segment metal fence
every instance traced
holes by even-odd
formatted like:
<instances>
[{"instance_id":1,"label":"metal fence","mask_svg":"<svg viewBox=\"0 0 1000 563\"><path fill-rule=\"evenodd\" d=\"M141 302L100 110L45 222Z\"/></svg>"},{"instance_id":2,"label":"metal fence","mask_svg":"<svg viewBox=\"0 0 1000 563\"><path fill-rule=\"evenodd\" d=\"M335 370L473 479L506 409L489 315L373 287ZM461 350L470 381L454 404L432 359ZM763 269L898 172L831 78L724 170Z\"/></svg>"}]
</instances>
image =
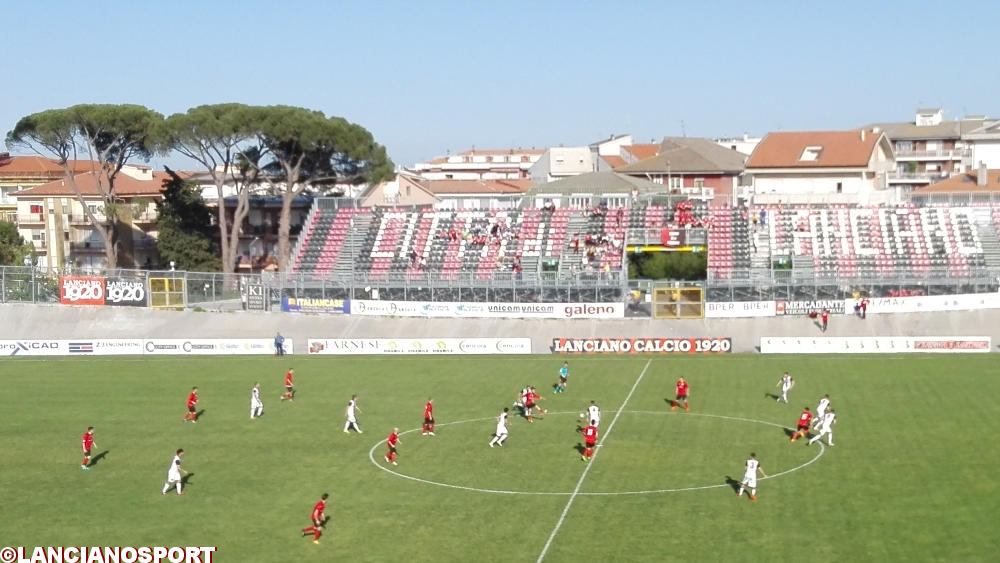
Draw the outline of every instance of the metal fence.
<instances>
[{"instance_id":1,"label":"metal fence","mask_svg":"<svg viewBox=\"0 0 1000 563\"><path fill-rule=\"evenodd\" d=\"M417 276L404 273L378 278L362 272L319 279L310 274L263 273L259 274L228 274L208 272L133 270L99 270L70 268L46 270L26 267L0 267L0 302L53 303L60 301L59 277L63 275L98 275L110 278L142 281L148 292L154 279L160 287L168 279L177 290L177 299L165 302L170 306L214 310L239 310L247 307L249 287L263 292L265 308L279 308L283 297L333 299L362 299L477 302L628 302L632 289L649 292L658 287L701 287L706 301L809 300L850 298L860 291L870 296L925 295L995 292L1000 290L1000 277L994 272L975 273L969 277L823 279L794 277L787 271L773 271L761 276L695 281L628 280L618 271L570 274L543 272L527 277L508 272L495 273L488 279L482 279L474 272L463 273L455 279L441 280L426 274Z\"/></svg>"}]
</instances>

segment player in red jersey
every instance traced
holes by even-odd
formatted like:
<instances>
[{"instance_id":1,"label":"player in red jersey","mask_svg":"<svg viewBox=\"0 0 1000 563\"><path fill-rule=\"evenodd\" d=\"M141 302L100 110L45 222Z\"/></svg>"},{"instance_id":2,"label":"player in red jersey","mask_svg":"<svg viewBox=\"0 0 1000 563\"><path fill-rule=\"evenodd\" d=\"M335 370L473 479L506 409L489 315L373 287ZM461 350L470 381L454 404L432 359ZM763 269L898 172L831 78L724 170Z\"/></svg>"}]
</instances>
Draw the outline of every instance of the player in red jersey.
<instances>
[{"instance_id":1,"label":"player in red jersey","mask_svg":"<svg viewBox=\"0 0 1000 563\"><path fill-rule=\"evenodd\" d=\"M398 428L394 428L387 438L386 443L389 451L385 457L386 462L394 465L398 465L396 461L396 451L400 442L398 432Z\"/></svg>"},{"instance_id":2,"label":"player in red jersey","mask_svg":"<svg viewBox=\"0 0 1000 563\"><path fill-rule=\"evenodd\" d=\"M591 423L580 430L584 437L584 449L580 458L584 461L589 461L593 455L596 442L598 435L598 428Z\"/></svg>"},{"instance_id":3,"label":"player in red jersey","mask_svg":"<svg viewBox=\"0 0 1000 563\"><path fill-rule=\"evenodd\" d=\"M302 529L302 535L313 533L313 544L319 544L319 539L322 534L322 530L325 526L328 520L325 516L325 511L326 501L330 495L324 493L321 498L314 507L311 513L311 518L313 525Z\"/></svg>"},{"instance_id":4,"label":"player in red jersey","mask_svg":"<svg viewBox=\"0 0 1000 563\"><path fill-rule=\"evenodd\" d=\"M529 423L533 421L533 410L536 406L537 401L544 400L544 397L540 396L534 387L528 387L524 399L524 410L526 418ZM547 411L538 406L538 410L539 414L546 414Z\"/></svg>"},{"instance_id":5,"label":"player in red jersey","mask_svg":"<svg viewBox=\"0 0 1000 563\"><path fill-rule=\"evenodd\" d=\"M829 310L824 308L820 314L821 322L821 330L825 333L827 329L828 325L829 314L830 314Z\"/></svg>"},{"instance_id":6,"label":"player in red jersey","mask_svg":"<svg viewBox=\"0 0 1000 563\"><path fill-rule=\"evenodd\" d=\"M194 386L187 399L187 405L188 411L185 415L183 421L190 421L193 423L197 423L197 413L196 409L198 400L198 388Z\"/></svg>"},{"instance_id":7,"label":"player in red jersey","mask_svg":"<svg viewBox=\"0 0 1000 563\"><path fill-rule=\"evenodd\" d=\"M805 406L798 420L797 428L790 438L790 442L794 442L798 437L807 438L809 433L810 423L813 416L808 407Z\"/></svg>"},{"instance_id":8,"label":"player in red jersey","mask_svg":"<svg viewBox=\"0 0 1000 563\"><path fill-rule=\"evenodd\" d=\"M281 396L282 401L286 399L293 402L295 391L293 385L294 369L289 369L285 375L285 381L284 383L286 390Z\"/></svg>"},{"instance_id":9,"label":"player in red jersey","mask_svg":"<svg viewBox=\"0 0 1000 563\"><path fill-rule=\"evenodd\" d=\"M424 420L422 430L422 435L427 435L434 436L434 425L435 423L433 413L433 398L428 398L427 402L424 409Z\"/></svg>"},{"instance_id":10,"label":"player in red jersey","mask_svg":"<svg viewBox=\"0 0 1000 563\"><path fill-rule=\"evenodd\" d=\"M89 470L89 466L92 448L95 447L94 438L94 427L91 425L83 435L81 441L81 446L83 454L83 458L81 464L81 470Z\"/></svg>"},{"instance_id":11,"label":"player in red jersey","mask_svg":"<svg viewBox=\"0 0 1000 563\"><path fill-rule=\"evenodd\" d=\"M689 390L689 383L681 376L676 383L676 398L671 406L671 410L675 410L683 401L683 406L685 411L689 411L689 406L687 398Z\"/></svg>"}]
</instances>

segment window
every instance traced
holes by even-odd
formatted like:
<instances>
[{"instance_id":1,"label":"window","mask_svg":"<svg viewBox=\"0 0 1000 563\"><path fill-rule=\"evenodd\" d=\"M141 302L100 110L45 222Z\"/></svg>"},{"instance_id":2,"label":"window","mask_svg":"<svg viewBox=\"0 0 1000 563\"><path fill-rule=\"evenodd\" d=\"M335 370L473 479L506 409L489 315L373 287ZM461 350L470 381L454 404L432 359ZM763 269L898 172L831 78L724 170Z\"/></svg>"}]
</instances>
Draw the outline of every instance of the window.
<instances>
[{"instance_id":1,"label":"window","mask_svg":"<svg viewBox=\"0 0 1000 563\"><path fill-rule=\"evenodd\" d=\"M671 176L669 179L669 188L674 189L678 189L682 187L682 183L683 177L679 176Z\"/></svg>"},{"instance_id":2,"label":"window","mask_svg":"<svg viewBox=\"0 0 1000 563\"><path fill-rule=\"evenodd\" d=\"M896 152L909 152L913 151L913 145L912 141L896 141Z\"/></svg>"},{"instance_id":3,"label":"window","mask_svg":"<svg viewBox=\"0 0 1000 563\"><path fill-rule=\"evenodd\" d=\"M804 149L802 154L799 160L809 162L818 160L821 154L822 150L822 146L809 146Z\"/></svg>"},{"instance_id":4,"label":"window","mask_svg":"<svg viewBox=\"0 0 1000 563\"><path fill-rule=\"evenodd\" d=\"M37 205L33 204L31 205L30 206L30 213L35 214L39 214L43 213L43 206L41 205Z\"/></svg>"},{"instance_id":5,"label":"window","mask_svg":"<svg viewBox=\"0 0 1000 563\"><path fill-rule=\"evenodd\" d=\"M843 193L843 183L841 182L837 182L836 185L836 193L840 194Z\"/></svg>"},{"instance_id":6,"label":"window","mask_svg":"<svg viewBox=\"0 0 1000 563\"><path fill-rule=\"evenodd\" d=\"M705 182L704 178L695 178L694 183L694 187L699 189L705 187Z\"/></svg>"}]
</instances>

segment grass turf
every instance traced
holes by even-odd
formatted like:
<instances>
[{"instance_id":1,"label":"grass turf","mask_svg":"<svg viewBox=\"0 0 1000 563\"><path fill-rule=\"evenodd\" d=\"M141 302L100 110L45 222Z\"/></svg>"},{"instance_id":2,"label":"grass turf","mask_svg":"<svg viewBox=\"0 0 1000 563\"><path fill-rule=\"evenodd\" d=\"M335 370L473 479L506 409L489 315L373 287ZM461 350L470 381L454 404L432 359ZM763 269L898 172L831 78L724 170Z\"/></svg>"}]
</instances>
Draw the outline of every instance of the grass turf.
<instances>
[{"instance_id":1,"label":"grass turf","mask_svg":"<svg viewBox=\"0 0 1000 563\"><path fill-rule=\"evenodd\" d=\"M0 363L2 430L0 543L7 545L218 545L215 561L464 561L537 561L578 484L580 488L545 553L545 561L782 560L833 557L843 560L921 561L992 560L1000 544L993 523L1000 507L992 472L1000 458L988 426L999 416L1000 364L991 356L768 357L738 355L712 358L570 357L570 388L558 396L550 392L563 357L491 358L242 358L10 360ZM838 414L834 446L811 465L759 483L758 502L736 498L731 483L741 478L744 458L754 450L768 475L803 465L820 453L816 445L789 444L783 426L793 427L803 405L812 408L828 392ZM525 383L539 386L550 414L530 425L514 416L505 448L487 448L497 414ZM603 408L602 445L590 469L579 458L578 414L592 398ZM416 482L381 469L385 435L396 425L404 432L396 472L419 479L468 488L545 494L487 493ZM185 497L159 494L170 458L179 446L186 450L184 466L192 472ZM318 547L298 534L322 492L329 492L330 525ZM79 469L79 438L88 425L96 426L96 454L107 452L88 473ZM691 382L691 413L668 411L675 379L682 374ZM359 394L361 435L342 433L344 404L353 393ZM197 426L181 422L187 390L199 386L203 416ZM421 437L422 407L428 396L436 398L437 437ZM774 402L775 383L786 369L797 379L788 405ZM249 390L259 379L266 410L262 419L249 421ZM296 367L296 402L279 402L285 369ZM604 494L689 487L713 487L681 492ZM616 420L616 414L649 361L648 368Z\"/></svg>"}]
</instances>

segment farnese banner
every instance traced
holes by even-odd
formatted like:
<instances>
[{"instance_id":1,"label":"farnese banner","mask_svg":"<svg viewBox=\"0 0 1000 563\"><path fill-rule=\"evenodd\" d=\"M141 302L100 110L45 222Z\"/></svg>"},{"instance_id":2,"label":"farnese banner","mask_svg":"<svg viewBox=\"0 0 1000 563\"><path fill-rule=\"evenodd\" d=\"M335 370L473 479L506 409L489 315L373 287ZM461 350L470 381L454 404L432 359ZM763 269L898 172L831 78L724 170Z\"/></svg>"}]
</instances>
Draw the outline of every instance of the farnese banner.
<instances>
[{"instance_id":1,"label":"farnese banner","mask_svg":"<svg viewBox=\"0 0 1000 563\"><path fill-rule=\"evenodd\" d=\"M350 315L375 316L473 318L498 318L521 319L531 318L546 319L611 319L624 317L624 303L550 303L432 302L363 300L349 300L349 311Z\"/></svg>"},{"instance_id":2,"label":"farnese banner","mask_svg":"<svg viewBox=\"0 0 1000 563\"><path fill-rule=\"evenodd\" d=\"M411 339L349 338L347 339L308 339L308 354L337 355L474 355L493 354L531 354L531 338L425 338Z\"/></svg>"},{"instance_id":3,"label":"farnese banner","mask_svg":"<svg viewBox=\"0 0 1000 563\"><path fill-rule=\"evenodd\" d=\"M552 351L558 354L715 354L730 353L732 348L731 337L706 337L702 338L553 338Z\"/></svg>"}]
</instances>

